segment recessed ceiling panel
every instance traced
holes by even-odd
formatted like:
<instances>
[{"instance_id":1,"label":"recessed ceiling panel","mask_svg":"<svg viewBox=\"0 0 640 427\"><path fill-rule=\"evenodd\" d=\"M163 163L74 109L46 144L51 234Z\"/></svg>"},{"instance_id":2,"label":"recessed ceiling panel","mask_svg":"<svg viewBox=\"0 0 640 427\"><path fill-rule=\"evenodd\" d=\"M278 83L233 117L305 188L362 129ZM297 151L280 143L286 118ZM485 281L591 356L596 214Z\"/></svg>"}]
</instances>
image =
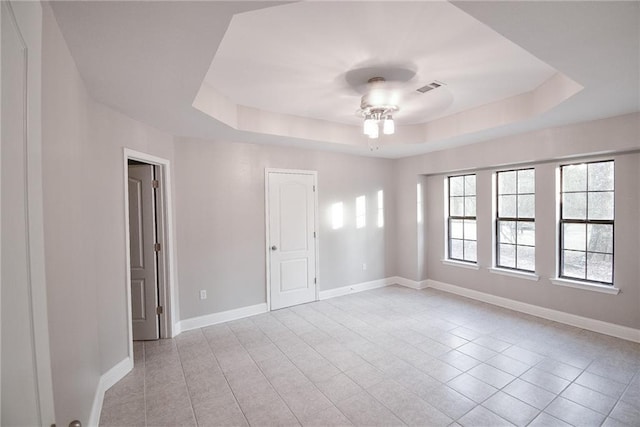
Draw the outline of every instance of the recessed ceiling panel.
<instances>
[{"instance_id":1,"label":"recessed ceiling panel","mask_svg":"<svg viewBox=\"0 0 640 427\"><path fill-rule=\"evenodd\" d=\"M354 89L358 82L349 81L350 71L369 67L413 70L416 74L407 81L397 82L392 86L399 98L400 112L394 116L399 124L423 123L533 90L554 74L556 70L448 2L300 2L234 15L204 80L234 103L267 111L349 124L358 124L362 119L355 114L360 104L361 93ZM434 81L445 83L440 87L422 94L416 90Z\"/></svg>"}]
</instances>

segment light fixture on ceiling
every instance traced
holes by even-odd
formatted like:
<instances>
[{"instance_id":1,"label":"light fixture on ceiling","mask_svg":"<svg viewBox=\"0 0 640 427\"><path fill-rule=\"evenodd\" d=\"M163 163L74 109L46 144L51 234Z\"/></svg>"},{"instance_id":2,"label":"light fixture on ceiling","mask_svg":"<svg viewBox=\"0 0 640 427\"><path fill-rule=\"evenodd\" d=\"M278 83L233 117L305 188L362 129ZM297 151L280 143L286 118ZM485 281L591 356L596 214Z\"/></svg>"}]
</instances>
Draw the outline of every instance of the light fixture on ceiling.
<instances>
[{"instance_id":1,"label":"light fixture on ceiling","mask_svg":"<svg viewBox=\"0 0 640 427\"><path fill-rule=\"evenodd\" d=\"M380 125L382 125L382 133L386 135L390 135L395 133L395 125L393 115L400 110L394 99L394 94L385 87L385 79L381 77L375 77L368 80L371 89L361 99L361 103L359 112L364 119L363 126L363 133L371 139L377 139L381 133Z\"/></svg>"}]
</instances>

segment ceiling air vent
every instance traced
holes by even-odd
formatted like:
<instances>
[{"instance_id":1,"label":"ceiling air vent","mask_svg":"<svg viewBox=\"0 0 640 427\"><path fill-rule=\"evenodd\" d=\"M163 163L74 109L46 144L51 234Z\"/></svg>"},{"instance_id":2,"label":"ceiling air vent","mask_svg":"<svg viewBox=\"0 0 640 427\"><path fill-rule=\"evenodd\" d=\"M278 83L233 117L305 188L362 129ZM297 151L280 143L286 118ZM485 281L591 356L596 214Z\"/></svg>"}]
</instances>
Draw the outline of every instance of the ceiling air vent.
<instances>
[{"instance_id":1,"label":"ceiling air vent","mask_svg":"<svg viewBox=\"0 0 640 427\"><path fill-rule=\"evenodd\" d=\"M424 86L417 89L416 90L416 91L421 93L425 93L434 89L436 89L445 84L443 83L438 81L434 81Z\"/></svg>"}]
</instances>

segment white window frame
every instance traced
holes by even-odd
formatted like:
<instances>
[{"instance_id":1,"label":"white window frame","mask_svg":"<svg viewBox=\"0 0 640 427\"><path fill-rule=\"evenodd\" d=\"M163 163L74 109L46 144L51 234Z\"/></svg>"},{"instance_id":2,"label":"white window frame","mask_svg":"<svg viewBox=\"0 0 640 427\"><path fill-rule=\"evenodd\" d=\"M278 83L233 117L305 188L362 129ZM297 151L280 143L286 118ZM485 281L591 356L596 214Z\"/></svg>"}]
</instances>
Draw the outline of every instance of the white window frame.
<instances>
[{"instance_id":1,"label":"white window frame","mask_svg":"<svg viewBox=\"0 0 640 427\"><path fill-rule=\"evenodd\" d=\"M477 258L478 253L477 250L477 172L446 176L444 181L445 191L445 255L443 261L444 264L448 265L468 267L475 269L479 269ZM451 247L450 223L452 219L457 220L471 220L475 221L476 227L476 252L475 261L455 258L451 257ZM450 190L450 178L465 177L467 176L474 176L476 181L475 184L475 193L473 196L476 200L476 215L472 216L467 216L465 215L452 217L450 213L450 205L451 201ZM463 236L463 249L465 240ZM461 196L453 196L457 198ZM463 258L464 256L464 248L463 250ZM464 194L462 197L466 197Z\"/></svg>"},{"instance_id":2,"label":"white window frame","mask_svg":"<svg viewBox=\"0 0 640 427\"><path fill-rule=\"evenodd\" d=\"M551 279L551 282L556 285L612 294L618 294L621 290L615 286L615 198L615 158L600 158L559 164L557 168L556 178L557 188L557 201L556 205L557 213L556 242L556 277ZM612 162L614 165L614 211L613 220L599 221L601 220L566 220L562 218L562 198L563 194L562 181L563 177L562 172L562 168L566 166L585 164L601 163L602 162ZM612 278L611 282L603 282L586 279L576 278L563 275L563 223L582 223L586 224L595 223L604 223L611 224L613 228L612 253ZM587 189L585 192L588 198L589 191L587 182ZM586 250L585 256L590 251Z\"/></svg>"},{"instance_id":3,"label":"white window frame","mask_svg":"<svg viewBox=\"0 0 640 427\"><path fill-rule=\"evenodd\" d=\"M518 205L518 197L521 195L533 195L535 204L536 193L535 188L535 167L525 167L523 168L514 168L496 171L494 175L495 177L492 183L495 197L494 198L495 209L494 210L494 231L493 235L494 241L493 247L494 253L494 265L493 269L498 270L504 270L518 274L530 275L537 279L537 275L535 274L536 266L535 255L534 258L534 269L530 270L518 267L517 260L517 256L518 246L532 247L536 250L535 240L533 246L529 245L524 245L518 244L516 236L516 242L514 243L516 256L515 267L511 267L499 264L500 256L500 240L499 236L500 230L500 221L511 221L516 223L516 229L519 222L526 222L534 224L535 228L536 221L535 210L534 211L533 217L520 217L517 211L515 217L501 217L499 210L500 203L499 199L501 195L499 191L500 180L499 177L500 173L516 172L516 186L515 193L506 195L516 195L516 209ZM534 172L534 189L533 193L520 193L518 186L518 172L530 170Z\"/></svg>"}]
</instances>

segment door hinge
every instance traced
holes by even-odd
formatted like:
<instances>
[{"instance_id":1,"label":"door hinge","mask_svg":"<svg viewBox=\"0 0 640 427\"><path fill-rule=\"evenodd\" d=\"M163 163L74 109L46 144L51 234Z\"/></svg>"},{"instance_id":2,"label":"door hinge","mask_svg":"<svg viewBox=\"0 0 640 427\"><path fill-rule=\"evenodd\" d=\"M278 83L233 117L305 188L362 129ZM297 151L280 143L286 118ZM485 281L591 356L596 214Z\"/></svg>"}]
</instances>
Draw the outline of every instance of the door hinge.
<instances>
[{"instance_id":1,"label":"door hinge","mask_svg":"<svg viewBox=\"0 0 640 427\"><path fill-rule=\"evenodd\" d=\"M154 251L157 252L161 251L161 244L159 243L155 243L154 246Z\"/></svg>"},{"instance_id":2,"label":"door hinge","mask_svg":"<svg viewBox=\"0 0 640 427\"><path fill-rule=\"evenodd\" d=\"M152 188L159 188L159 181L157 180L152 180Z\"/></svg>"},{"instance_id":3,"label":"door hinge","mask_svg":"<svg viewBox=\"0 0 640 427\"><path fill-rule=\"evenodd\" d=\"M314 284L317 284L317 278L314 278Z\"/></svg>"},{"instance_id":4,"label":"door hinge","mask_svg":"<svg viewBox=\"0 0 640 427\"><path fill-rule=\"evenodd\" d=\"M313 186L313 192L317 191L316 190L316 186L314 184Z\"/></svg>"},{"instance_id":5,"label":"door hinge","mask_svg":"<svg viewBox=\"0 0 640 427\"><path fill-rule=\"evenodd\" d=\"M156 314L159 315L163 314L163 308L162 306L158 306L156 309Z\"/></svg>"},{"instance_id":6,"label":"door hinge","mask_svg":"<svg viewBox=\"0 0 640 427\"><path fill-rule=\"evenodd\" d=\"M316 233L314 230L313 235L313 237L316 238Z\"/></svg>"}]
</instances>

